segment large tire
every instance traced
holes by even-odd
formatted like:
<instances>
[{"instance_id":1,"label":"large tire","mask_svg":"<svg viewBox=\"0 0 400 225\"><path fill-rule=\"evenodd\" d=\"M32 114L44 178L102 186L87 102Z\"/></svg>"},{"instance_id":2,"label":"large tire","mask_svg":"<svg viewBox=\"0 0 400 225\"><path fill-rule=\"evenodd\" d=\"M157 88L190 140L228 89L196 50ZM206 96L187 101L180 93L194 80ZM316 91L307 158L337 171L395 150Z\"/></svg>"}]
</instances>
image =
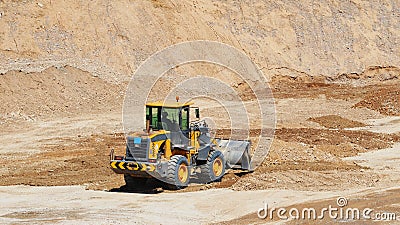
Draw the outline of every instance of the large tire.
<instances>
[{"instance_id":1,"label":"large tire","mask_svg":"<svg viewBox=\"0 0 400 225\"><path fill-rule=\"evenodd\" d=\"M201 173L199 176L201 182L206 183L212 182L215 181L220 181L223 176L224 176L225 172L225 161L224 156L221 151L215 150L213 150L209 152L209 154L206 163L202 165L200 165Z\"/></svg>"},{"instance_id":2,"label":"large tire","mask_svg":"<svg viewBox=\"0 0 400 225\"><path fill-rule=\"evenodd\" d=\"M185 187L188 186L190 178L190 173L189 166L187 158L181 155L174 155L176 156L172 156L168 163L168 170L167 179L168 187L171 189L180 189Z\"/></svg>"},{"instance_id":3,"label":"large tire","mask_svg":"<svg viewBox=\"0 0 400 225\"><path fill-rule=\"evenodd\" d=\"M140 189L145 187L147 182L148 178L137 177L133 177L129 175L125 174L124 173L124 178L126 186L126 188L131 189Z\"/></svg>"}]
</instances>

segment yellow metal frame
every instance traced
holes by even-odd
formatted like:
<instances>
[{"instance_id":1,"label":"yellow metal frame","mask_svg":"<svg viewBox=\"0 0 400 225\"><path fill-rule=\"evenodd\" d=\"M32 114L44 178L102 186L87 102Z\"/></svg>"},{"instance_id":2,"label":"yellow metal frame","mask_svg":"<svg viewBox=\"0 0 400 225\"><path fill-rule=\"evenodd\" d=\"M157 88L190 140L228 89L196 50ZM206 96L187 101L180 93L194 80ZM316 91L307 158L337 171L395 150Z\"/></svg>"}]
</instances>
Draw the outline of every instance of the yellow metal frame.
<instances>
[{"instance_id":1,"label":"yellow metal frame","mask_svg":"<svg viewBox=\"0 0 400 225\"><path fill-rule=\"evenodd\" d=\"M159 130L147 135L150 140L150 143L148 154L148 159L156 160L159 152L162 150L164 151L164 159L170 160L172 156L177 155L182 155L186 157L190 166L192 156L198 153L200 146L198 139L201 133L200 131L191 131L190 134L189 146L191 147L190 150L172 149L171 139L163 139L155 142L151 141L154 137L160 135L167 135L170 131L163 130ZM148 102L145 106L152 107L160 107L175 108L179 108L188 107L194 104L193 102L187 102L183 103L177 102L170 102L157 101L153 102ZM159 148L164 147L161 149Z\"/></svg>"},{"instance_id":2,"label":"yellow metal frame","mask_svg":"<svg viewBox=\"0 0 400 225\"><path fill-rule=\"evenodd\" d=\"M179 108L192 105L195 103L191 102L182 103L178 102L169 102L158 101L154 102L150 102L146 104L146 106L153 107L158 107L175 108Z\"/></svg>"},{"instance_id":3,"label":"yellow metal frame","mask_svg":"<svg viewBox=\"0 0 400 225\"><path fill-rule=\"evenodd\" d=\"M193 148L189 150L190 151L179 149L172 149L171 140L169 139L165 139L153 142L154 141L150 141L150 145L148 153L148 158L151 159L157 159L157 156L160 150L164 150L164 158L169 161L171 157L175 155L182 155L186 157L190 165L190 163L192 155L197 154L200 147L198 140L199 134L200 136L200 131L191 131L190 135L189 146ZM159 135L165 135L169 133L169 131L161 130L159 130L149 135L150 140L155 137ZM163 147L163 149L160 148Z\"/></svg>"}]
</instances>

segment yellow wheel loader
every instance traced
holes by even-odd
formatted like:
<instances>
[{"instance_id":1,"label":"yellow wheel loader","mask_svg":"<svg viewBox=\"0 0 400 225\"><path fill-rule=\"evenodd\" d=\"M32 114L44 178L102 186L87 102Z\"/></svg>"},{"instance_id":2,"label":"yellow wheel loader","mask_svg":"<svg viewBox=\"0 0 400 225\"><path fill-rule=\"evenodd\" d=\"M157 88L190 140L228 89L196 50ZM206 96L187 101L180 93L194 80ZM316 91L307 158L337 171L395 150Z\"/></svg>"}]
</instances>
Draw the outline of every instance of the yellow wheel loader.
<instances>
[{"instance_id":1,"label":"yellow wheel loader","mask_svg":"<svg viewBox=\"0 0 400 225\"><path fill-rule=\"evenodd\" d=\"M146 128L142 132L138 132L127 135L126 142L126 151L125 156L116 156L112 149L110 165L113 171L119 174L124 174L125 182L128 187L139 187L144 185L148 179L154 177L168 184L172 188L177 189L186 187L189 183L191 178L196 178L201 182L207 183L219 180L223 177L227 168L238 168L244 170L251 171L249 151L250 145L250 141L239 141L216 139L211 138L209 128L204 120L200 120L199 107L193 107L193 102L179 103L177 98L177 102L170 103L158 102L146 103Z\"/></svg>"}]
</instances>

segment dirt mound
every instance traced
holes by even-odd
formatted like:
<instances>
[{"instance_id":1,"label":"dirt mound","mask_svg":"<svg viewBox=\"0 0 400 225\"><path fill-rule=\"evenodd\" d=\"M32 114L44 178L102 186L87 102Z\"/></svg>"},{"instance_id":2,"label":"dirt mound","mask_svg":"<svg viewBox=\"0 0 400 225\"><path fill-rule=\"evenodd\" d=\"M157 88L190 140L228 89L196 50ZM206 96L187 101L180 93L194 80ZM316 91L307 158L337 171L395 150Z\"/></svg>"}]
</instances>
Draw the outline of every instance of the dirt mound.
<instances>
[{"instance_id":1,"label":"dirt mound","mask_svg":"<svg viewBox=\"0 0 400 225\"><path fill-rule=\"evenodd\" d=\"M229 173L220 182L204 185L193 184L181 192L204 190L212 188L224 188L232 186L236 189L255 189L273 187L278 187L273 177L279 177L280 181L289 174L298 173L310 180L316 173L334 173L331 171L359 171L360 167L351 163L344 162L337 156L350 156L366 149L348 153L343 146L354 140L360 139L360 146L370 146L370 149L385 147L382 143L385 139L387 144L396 137L381 135L374 136L368 132L343 133L330 131L299 129L284 130L280 129L277 135L278 140L274 141L270 154L263 164L254 173L249 174L237 172ZM101 190L105 189L109 190L121 187L125 184L122 177L113 173L109 166L109 152L113 147L118 155L124 155L125 142L123 133L103 134L59 140L54 144L44 146L43 152L35 154L29 157L29 164L26 158L17 157L12 153L5 154L0 161L7 173L1 174L0 185L15 185L19 184L52 186L57 185L86 185L91 189ZM305 145L301 136L307 136L311 141L320 144L310 143ZM322 143L316 141L319 137L317 133L322 133L322 137L327 137ZM279 186L287 185L293 181L287 177L289 183L279 183ZM373 142L378 142L376 146L367 141L367 137ZM309 175L303 171L313 172ZM341 141L346 143L336 145ZM255 184L248 185L248 181ZM312 183L317 185L316 181Z\"/></svg>"},{"instance_id":2,"label":"dirt mound","mask_svg":"<svg viewBox=\"0 0 400 225\"><path fill-rule=\"evenodd\" d=\"M341 84L355 86L364 86L380 84L388 84L395 83L399 82L400 78L400 68L393 66L373 66L367 68L361 72L357 73L357 72L346 73L330 76L316 75L312 75L299 71L290 70L289 68L282 68L278 69L279 73L278 73L271 77L272 82L292 82L322 84Z\"/></svg>"},{"instance_id":3,"label":"dirt mound","mask_svg":"<svg viewBox=\"0 0 400 225\"><path fill-rule=\"evenodd\" d=\"M377 84L381 84L389 82L399 82L400 76L400 68L393 66L373 66L369 67L360 73L356 73L342 74L332 77L327 78L327 82L341 83L350 84L359 86L363 86Z\"/></svg>"},{"instance_id":4,"label":"dirt mound","mask_svg":"<svg viewBox=\"0 0 400 225\"><path fill-rule=\"evenodd\" d=\"M311 82L311 83L293 80L278 79L271 82L271 87L275 98L277 99L294 98L292 99L301 98L308 98L313 99L317 98L336 99L340 99L348 101L355 101L354 107L360 108L362 107L377 111L384 115L395 116L400 116L400 81L394 81L386 84L382 83L364 86L352 86L348 84L339 84L319 82ZM330 124L332 125L325 124L329 127L335 128L336 125ZM340 120L350 126L349 121ZM361 127L361 124L356 125ZM328 118L324 118L325 121Z\"/></svg>"},{"instance_id":5,"label":"dirt mound","mask_svg":"<svg viewBox=\"0 0 400 225\"><path fill-rule=\"evenodd\" d=\"M247 190L262 190L269 188L305 190L316 190L316 191L348 188L361 187L372 187L378 185L386 180L391 178L387 175L381 174L369 170L354 163L341 160L342 157L354 156L361 152L363 152L391 147L393 143L400 141L400 136L374 133L363 131L354 131L300 128L296 129L288 129L285 128L276 130L276 136L268 156L261 166L257 168L255 172L241 177L231 188L238 191Z\"/></svg>"},{"instance_id":6,"label":"dirt mound","mask_svg":"<svg viewBox=\"0 0 400 225\"><path fill-rule=\"evenodd\" d=\"M237 191L252 190L279 189L311 190L318 191L328 191L334 189L344 189L360 187L373 187L386 178L387 176L371 172L360 172L364 170L356 167L341 167L337 166L334 170L319 171L321 170L316 171L300 169L298 170L285 170L273 172L254 172L243 177L230 188ZM319 165L324 165L323 163Z\"/></svg>"},{"instance_id":7,"label":"dirt mound","mask_svg":"<svg viewBox=\"0 0 400 225\"><path fill-rule=\"evenodd\" d=\"M275 99L276 98L316 98L320 96L325 96L326 98L343 99L350 99L359 98L368 92L367 90L359 88L353 88L347 85L333 84L329 84L321 82L317 82L307 83L295 81L281 80L275 80L271 82L271 83Z\"/></svg>"},{"instance_id":8,"label":"dirt mound","mask_svg":"<svg viewBox=\"0 0 400 225\"><path fill-rule=\"evenodd\" d=\"M1 158L0 162L5 168L9 168L8 173L0 174L0 185L17 185L22 184L26 185L43 186L80 185L86 185L93 189L103 189L122 186L124 183L120 176L116 176L109 167L109 154L112 147L118 151L124 149L125 143L124 134L109 134L107 135L93 135L89 137L77 137L73 139L66 139L60 144L46 146L43 152L29 157L29 160L19 157L14 157L13 154L8 154ZM11 168L10 164L14 165Z\"/></svg>"},{"instance_id":9,"label":"dirt mound","mask_svg":"<svg viewBox=\"0 0 400 225\"><path fill-rule=\"evenodd\" d=\"M399 81L394 82L385 84L379 84L363 86L352 86L349 84L345 84L325 83L324 81L312 82L307 82L292 80L282 80L278 79L271 81L271 85L273 92L275 98L317 98L323 96L328 99L337 99L350 100L354 99L359 100L367 97L377 95L377 90L381 90L378 93L382 92L395 93L399 90ZM378 99L383 101L383 98Z\"/></svg>"},{"instance_id":10,"label":"dirt mound","mask_svg":"<svg viewBox=\"0 0 400 225\"><path fill-rule=\"evenodd\" d=\"M393 134L383 134L364 131L337 130L319 129L309 129L305 128L291 129L282 128L276 130L276 138L288 142L297 142L306 144L312 146L337 146L337 148L341 148L340 144L341 145L348 143L354 145L362 147L360 148L352 148L355 150L348 154L343 154L344 151L332 151L333 154L339 156L352 156L358 153L358 151L363 149L366 151L387 148L393 145L394 142L400 142L400 136ZM320 149L326 149L325 147ZM331 148L335 149L336 147Z\"/></svg>"},{"instance_id":11,"label":"dirt mound","mask_svg":"<svg viewBox=\"0 0 400 225\"><path fill-rule=\"evenodd\" d=\"M71 115L91 113L95 113L120 109L122 104L122 96L121 87L108 83L101 79L81 70L67 66L58 68L52 67L37 73L27 73L19 71L10 71L3 75L0 75L0 97L2 100L0 107L0 118L5 122L15 119L34 120L41 117L45 118L52 117L59 115Z\"/></svg>"},{"instance_id":12,"label":"dirt mound","mask_svg":"<svg viewBox=\"0 0 400 225\"><path fill-rule=\"evenodd\" d=\"M351 120L341 117L337 115L327 115L325 116L313 118L310 118L307 120L315 122L327 128L335 129L352 128L357 127L361 127L366 126L365 124L360 122Z\"/></svg>"},{"instance_id":13,"label":"dirt mound","mask_svg":"<svg viewBox=\"0 0 400 225\"><path fill-rule=\"evenodd\" d=\"M375 91L370 93L366 96L365 96L363 100L357 103L354 107L365 107L374 110L378 111L384 115L395 116L400 116L400 85L396 85L389 89L385 88L381 88Z\"/></svg>"}]
</instances>

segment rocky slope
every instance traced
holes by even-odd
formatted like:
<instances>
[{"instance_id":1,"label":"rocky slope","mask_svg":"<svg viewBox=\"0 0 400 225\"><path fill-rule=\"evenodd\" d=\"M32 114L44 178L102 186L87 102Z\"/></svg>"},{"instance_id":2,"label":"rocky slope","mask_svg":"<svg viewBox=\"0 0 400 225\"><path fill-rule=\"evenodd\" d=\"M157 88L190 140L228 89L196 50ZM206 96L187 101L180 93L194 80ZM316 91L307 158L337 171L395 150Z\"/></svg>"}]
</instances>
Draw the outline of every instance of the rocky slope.
<instances>
[{"instance_id":1,"label":"rocky slope","mask_svg":"<svg viewBox=\"0 0 400 225\"><path fill-rule=\"evenodd\" d=\"M400 68L400 2L388 0L380 1L363 1L359 0L341 1L291 1L287 0L273 1L234 0L224 1L210 0L182 1L169 0L111 1L62 1L42 0L38 1L22 0L2 0L0 4L0 72L4 73L9 70L18 69L29 71L36 71L52 65L70 65L90 72L111 81L120 82L127 80L139 64L151 54L172 44L184 41L201 39L220 41L234 46L246 52L259 66L267 76L282 75L294 77L305 75L314 76L336 76L342 74L360 74L372 66Z\"/></svg>"}]
</instances>

